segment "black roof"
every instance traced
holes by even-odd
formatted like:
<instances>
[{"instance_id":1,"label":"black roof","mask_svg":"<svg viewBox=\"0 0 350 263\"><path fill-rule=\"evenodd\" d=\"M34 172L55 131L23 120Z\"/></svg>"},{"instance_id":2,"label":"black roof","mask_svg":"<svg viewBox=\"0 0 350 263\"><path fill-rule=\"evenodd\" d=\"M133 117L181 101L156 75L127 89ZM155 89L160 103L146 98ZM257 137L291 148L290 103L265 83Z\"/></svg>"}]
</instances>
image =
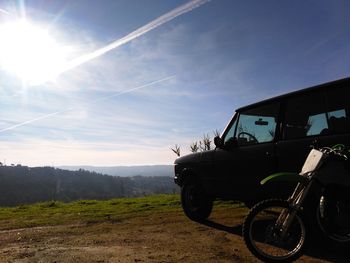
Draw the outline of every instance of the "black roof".
<instances>
[{"instance_id":1,"label":"black roof","mask_svg":"<svg viewBox=\"0 0 350 263\"><path fill-rule=\"evenodd\" d=\"M327 86L330 86L342 84L350 81L350 77L346 77L348 78L345 78L329 82L306 88L288 93L274 97L267 99L251 104L239 108L235 111L239 111L251 108L268 103L286 98L287 97L292 96L310 91L323 88Z\"/></svg>"}]
</instances>

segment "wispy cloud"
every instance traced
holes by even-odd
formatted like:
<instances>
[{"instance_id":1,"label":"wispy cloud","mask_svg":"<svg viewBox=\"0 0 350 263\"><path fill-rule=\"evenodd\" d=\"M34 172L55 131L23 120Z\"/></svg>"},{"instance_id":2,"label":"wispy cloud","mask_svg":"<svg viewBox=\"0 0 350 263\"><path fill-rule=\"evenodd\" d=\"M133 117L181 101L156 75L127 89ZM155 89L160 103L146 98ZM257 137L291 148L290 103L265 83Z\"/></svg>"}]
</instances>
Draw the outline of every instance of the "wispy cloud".
<instances>
[{"instance_id":1,"label":"wispy cloud","mask_svg":"<svg viewBox=\"0 0 350 263\"><path fill-rule=\"evenodd\" d=\"M174 9L141 27L122 38L119 39L105 46L90 53L77 58L68 63L58 74L60 74L87 62L100 56L114 49L131 41L168 22L181 15L191 11L196 8L210 1L208 0L192 0Z\"/></svg>"},{"instance_id":2,"label":"wispy cloud","mask_svg":"<svg viewBox=\"0 0 350 263\"><path fill-rule=\"evenodd\" d=\"M342 15L333 12L338 24L333 24L320 13L315 17L326 27L305 23L307 30L301 27L304 21L314 21L316 9L310 5L301 11L292 4L264 6L264 10L280 10L266 16L259 1L254 6L245 2L214 1L181 19L176 19L141 36L132 35L127 45L121 45L106 54L65 72L53 83L46 83L41 86L22 88L7 76L1 84L0 93L2 110L0 114L0 130L37 118L73 107L73 109L0 133L2 148L0 156L27 164L39 164L42 157L46 164L113 164L170 163L177 157L169 150L176 144L181 145L182 153L187 153L191 142L202 138L203 134L212 134L213 130L223 128L237 107L301 87L307 82L345 74L348 70L348 34L331 35L339 24L345 33L349 24L340 20L349 17L345 7ZM79 6L67 13L79 14L79 25L70 20L68 37L77 48L72 59L90 54L109 41L125 35L126 31L148 21L150 13L172 8L168 1L159 1L159 5L148 8L146 13L139 8L142 19L117 15L121 8L111 11L112 1L97 11L86 4L82 12ZM148 88L140 88L119 97L115 95L128 89L141 86L151 80L173 75L177 76ZM295 23L290 23L297 15L300 19ZM317 45L326 36L333 37ZM104 8L110 8L107 16ZM136 8L131 4L130 11ZM116 22L116 16L121 18Z\"/></svg>"},{"instance_id":3,"label":"wispy cloud","mask_svg":"<svg viewBox=\"0 0 350 263\"><path fill-rule=\"evenodd\" d=\"M129 89L122 91L106 96L98 98L94 100L89 103L89 106L98 102L106 100L111 98L120 96L124 94L130 93L140 89L148 87L161 82L166 81L174 77L175 76L169 76L171 77L167 77L153 81L143 85ZM22 122L16 124L6 128L0 129L0 133L11 130L26 125L45 119L49 118L56 115L62 114L72 110L76 108L74 107L70 107L63 110L58 111L47 114ZM87 106L86 104L85 107Z\"/></svg>"},{"instance_id":4,"label":"wispy cloud","mask_svg":"<svg viewBox=\"0 0 350 263\"><path fill-rule=\"evenodd\" d=\"M50 166L50 160L54 160L55 164L76 164L80 163L91 164L142 164L151 162L170 163L175 157L169 149L176 143L182 145L182 153L189 152L188 147L192 141L201 139L203 134L209 133L225 124L234 109L234 105L226 112L217 107L219 95L228 92L235 93L230 84L234 75L238 74L234 67L223 64L215 68L221 57L212 57L209 64L207 53L210 48L218 54L219 50L215 50L215 43L201 44L203 40L215 37L215 30L202 33L196 32L188 25L178 22L177 24L158 30L156 38L148 35L133 42L127 48L123 48L66 72L54 83L37 88L37 93L28 93L28 104L23 108L29 111L29 116L37 116L41 119L2 134L7 136L6 145L16 146L12 151L10 146L3 153L9 160L18 155L18 162L30 164L36 163L34 156L24 157L31 149ZM137 89L119 98L114 96L134 86L140 87L150 79L157 79L161 76L173 75L177 78L170 78L163 82L154 83L153 88ZM17 111L19 119L26 123L26 114ZM40 118L45 112L57 113L47 118ZM54 111L69 106L73 105L69 111ZM48 87L49 94L44 93L44 87ZM90 155L99 157L92 161ZM32 86L28 91L36 91ZM43 95L42 100L36 100ZM19 125L14 122L11 126ZM33 112L34 107L38 110Z\"/></svg>"}]
</instances>

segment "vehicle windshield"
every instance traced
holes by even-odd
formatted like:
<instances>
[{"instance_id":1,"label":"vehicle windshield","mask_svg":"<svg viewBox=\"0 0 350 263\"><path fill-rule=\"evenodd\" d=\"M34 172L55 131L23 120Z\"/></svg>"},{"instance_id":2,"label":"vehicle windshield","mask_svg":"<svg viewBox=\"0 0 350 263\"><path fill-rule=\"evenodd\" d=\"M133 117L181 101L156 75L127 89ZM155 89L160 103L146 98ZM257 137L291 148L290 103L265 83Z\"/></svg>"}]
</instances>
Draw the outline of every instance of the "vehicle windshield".
<instances>
[{"instance_id":1,"label":"vehicle windshield","mask_svg":"<svg viewBox=\"0 0 350 263\"><path fill-rule=\"evenodd\" d=\"M255 144L269 142L274 140L278 113L279 108L279 104L271 104L269 105L256 107L248 110L243 110L233 121L227 129L225 133L224 142L225 143L235 140L238 142L238 145Z\"/></svg>"}]
</instances>

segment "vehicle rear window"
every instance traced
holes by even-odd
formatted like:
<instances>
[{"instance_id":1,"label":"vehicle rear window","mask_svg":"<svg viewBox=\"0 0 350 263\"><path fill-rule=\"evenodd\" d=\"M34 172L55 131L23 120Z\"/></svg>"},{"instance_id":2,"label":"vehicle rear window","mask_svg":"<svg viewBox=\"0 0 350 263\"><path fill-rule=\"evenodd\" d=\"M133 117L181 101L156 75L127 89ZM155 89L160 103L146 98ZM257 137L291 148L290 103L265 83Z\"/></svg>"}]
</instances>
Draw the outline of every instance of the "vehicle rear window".
<instances>
[{"instance_id":1,"label":"vehicle rear window","mask_svg":"<svg viewBox=\"0 0 350 263\"><path fill-rule=\"evenodd\" d=\"M304 94L289 98L287 102L286 109L284 125L284 139L291 139L312 136L325 134L329 133L329 130L327 118L327 112L323 94L320 90L317 92L313 92Z\"/></svg>"},{"instance_id":2,"label":"vehicle rear window","mask_svg":"<svg viewBox=\"0 0 350 263\"><path fill-rule=\"evenodd\" d=\"M293 97L292 97L287 101L284 125L284 138L289 139L320 135L328 135L346 133L350 132L350 88L346 86L333 86L327 88L324 93L322 89Z\"/></svg>"},{"instance_id":3,"label":"vehicle rear window","mask_svg":"<svg viewBox=\"0 0 350 263\"><path fill-rule=\"evenodd\" d=\"M344 86L338 87L329 87L326 92L326 97L328 109L329 123L329 134L337 134L350 132L350 87Z\"/></svg>"}]
</instances>

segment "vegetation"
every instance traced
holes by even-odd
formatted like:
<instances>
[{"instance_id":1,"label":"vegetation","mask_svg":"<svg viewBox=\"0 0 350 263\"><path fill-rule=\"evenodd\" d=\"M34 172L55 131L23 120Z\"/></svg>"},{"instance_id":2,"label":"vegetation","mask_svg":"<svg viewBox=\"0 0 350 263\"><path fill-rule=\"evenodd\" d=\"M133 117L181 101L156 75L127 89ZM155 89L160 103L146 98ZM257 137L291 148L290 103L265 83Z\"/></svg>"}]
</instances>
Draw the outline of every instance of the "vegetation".
<instances>
[{"instance_id":1,"label":"vegetation","mask_svg":"<svg viewBox=\"0 0 350 263\"><path fill-rule=\"evenodd\" d=\"M134 216L142 212L169 211L179 208L180 202L177 195L158 195L158 196L135 198L124 198L105 200L82 200L69 203L65 203L57 201L44 202L31 205L25 205L9 208L0 208L0 229L7 229L27 227L51 225L71 224L92 223L106 221L118 222L125 217Z\"/></svg>"},{"instance_id":2,"label":"vegetation","mask_svg":"<svg viewBox=\"0 0 350 263\"><path fill-rule=\"evenodd\" d=\"M174 146L176 147L171 149L179 158L181 154L180 151L180 147L177 145Z\"/></svg>"},{"instance_id":3,"label":"vegetation","mask_svg":"<svg viewBox=\"0 0 350 263\"><path fill-rule=\"evenodd\" d=\"M25 166L0 166L0 206L10 206L49 201L56 201L69 202L82 199L107 199L119 197L133 197L160 194L168 194L178 192L178 187L173 183L173 178L160 176L154 177L144 177L140 176L126 177L120 177L104 175L80 169L79 171L70 171L49 167L38 167L32 168Z\"/></svg>"},{"instance_id":4,"label":"vegetation","mask_svg":"<svg viewBox=\"0 0 350 263\"><path fill-rule=\"evenodd\" d=\"M212 142L210 137L209 134L204 134L202 140L192 142L192 143L190 146L190 151L193 153L207 151L212 149ZM176 144L174 148L171 148L172 151L179 157L180 157L180 146L179 146ZM220 135L218 130L216 130L212 133L214 133L214 137L215 137Z\"/></svg>"},{"instance_id":5,"label":"vegetation","mask_svg":"<svg viewBox=\"0 0 350 263\"><path fill-rule=\"evenodd\" d=\"M149 213L156 213L176 211L182 212L179 195L156 195L152 196L135 198L124 198L105 200L82 200L69 203L65 203L57 201L46 202L29 205L23 205L15 207L8 207L0 208L0 230L42 226L48 226L70 224L83 224L107 222L119 222L126 218L138 216L145 216ZM240 203L219 201L215 203L217 207L230 207L240 205Z\"/></svg>"}]
</instances>

